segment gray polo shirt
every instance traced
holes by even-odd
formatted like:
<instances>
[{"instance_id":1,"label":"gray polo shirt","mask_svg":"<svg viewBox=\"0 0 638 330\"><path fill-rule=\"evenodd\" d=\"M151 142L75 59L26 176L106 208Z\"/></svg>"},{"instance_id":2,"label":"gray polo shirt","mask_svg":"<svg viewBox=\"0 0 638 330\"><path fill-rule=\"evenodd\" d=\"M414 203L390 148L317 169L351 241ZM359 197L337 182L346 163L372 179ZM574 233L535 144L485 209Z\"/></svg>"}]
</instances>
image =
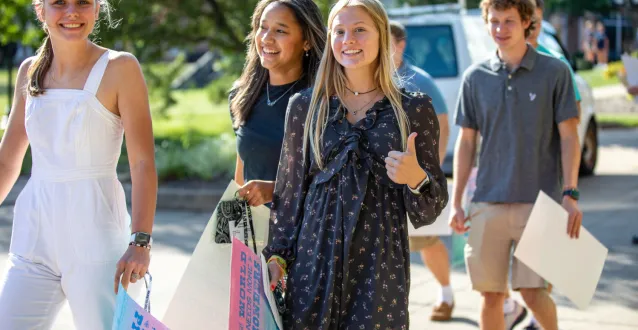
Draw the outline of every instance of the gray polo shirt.
<instances>
[{"instance_id":1,"label":"gray polo shirt","mask_svg":"<svg viewBox=\"0 0 638 330\"><path fill-rule=\"evenodd\" d=\"M530 45L518 68L510 73L495 52L493 57L466 70L458 100L455 120L457 125L478 130L482 137L479 156L479 168L473 202L518 203L534 203L540 189L559 202L562 194L561 151L558 123L578 116L571 76L568 66L558 59L538 53Z\"/></svg>"}]
</instances>

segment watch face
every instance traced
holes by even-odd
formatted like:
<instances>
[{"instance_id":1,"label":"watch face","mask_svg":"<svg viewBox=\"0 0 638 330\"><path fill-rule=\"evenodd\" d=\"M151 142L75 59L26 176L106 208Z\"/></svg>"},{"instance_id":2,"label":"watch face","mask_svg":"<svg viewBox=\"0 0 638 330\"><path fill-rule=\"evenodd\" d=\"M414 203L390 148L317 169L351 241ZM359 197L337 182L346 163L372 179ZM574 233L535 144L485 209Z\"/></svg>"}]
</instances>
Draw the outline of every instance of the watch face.
<instances>
[{"instance_id":1,"label":"watch face","mask_svg":"<svg viewBox=\"0 0 638 330\"><path fill-rule=\"evenodd\" d=\"M149 244L150 242L150 235L149 235L145 233L136 233L132 235L132 241L138 244Z\"/></svg>"}]
</instances>

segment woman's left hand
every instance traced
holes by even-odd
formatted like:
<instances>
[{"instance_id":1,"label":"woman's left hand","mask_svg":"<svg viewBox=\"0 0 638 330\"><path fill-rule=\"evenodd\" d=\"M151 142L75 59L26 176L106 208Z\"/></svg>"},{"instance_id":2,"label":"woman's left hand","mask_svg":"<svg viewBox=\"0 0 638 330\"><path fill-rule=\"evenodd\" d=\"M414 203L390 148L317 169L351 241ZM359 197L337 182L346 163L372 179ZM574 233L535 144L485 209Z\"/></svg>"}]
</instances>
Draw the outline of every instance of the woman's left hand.
<instances>
[{"instance_id":1,"label":"woman's left hand","mask_svg":"<svg viewBox=\"0 0 638 330\"><path fill-rule=\"evenodd\" d=\"M129 283L135 283L139 280L142 279L147 272L150 262L150 249L143 247L138 247L131 244L117 264L116 269L114 283L114 290L117 295L120 280L121 281L123 288L127 290Z\"/></svg>"},{"instance_id":2,"label":"woman's left hand","mask_svg":"<svg viewBox=\"0 0 638 330\"><path fill-rule=\"evenodd\" d=\"M385 160L388 177L397 184L406 184L413 188L414 188L426 178L426 172L422 169L417 160L415 142L417 134L413 132L409 135L407 143L407 152L394 151L390 151Z\"/></svg>"},{"instance_id":3,"label":"woman's left hand","mask_svg":"<svg viewBox=\"0 0 638 330\"><path fill-rule=\"evenodd\" d=\"M256 207L267 203L272 202L275 183L274 181L251 180L243 186L239 188L238 195L246 200L250 206Z\"/></svg>"}]
</instances>

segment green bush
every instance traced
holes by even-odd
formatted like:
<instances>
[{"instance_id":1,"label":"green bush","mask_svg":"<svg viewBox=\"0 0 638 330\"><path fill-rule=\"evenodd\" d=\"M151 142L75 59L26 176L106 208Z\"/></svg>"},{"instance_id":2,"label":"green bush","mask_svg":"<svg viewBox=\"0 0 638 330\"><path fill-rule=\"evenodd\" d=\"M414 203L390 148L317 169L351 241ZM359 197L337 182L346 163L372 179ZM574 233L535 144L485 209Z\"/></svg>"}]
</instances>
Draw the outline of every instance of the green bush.
<instances>
[{"instance_id":1,"label":"green bush","mask_svg":"<svg viewBox=\"0 0 638 330\"><path fill-rule=\"evenodd\" d=\"M236 152L235 138L229 134L223 134L217 137L208 137L192 134L191 136L178 139L162 139L156 143L156 149L155 158L159 181L188 179L211 180L218 178L231 178L234 172Z\"/></svg>"},{"instance_id":2,"label":"green bush","mask_svg":"<svg viewBox=\"0 0 638 330\"><path fill-rule=\"evenodd\" d=\"M229 134L224 134L217 138L210 138L206 139L194 147L185 151L183 162L185 163L187 173L195 177L206 180L210 180L217 177L221 177L228 178L233 176L236 158L236 150L235 139Z\"/></svg>"},{"instance_id":3,"label":"green bush","mask_svg":"<svg viewBox=\"0 0 638 330\"><path fill-rule=\"evenodd\" d=\"M220 104L226 102L228 99L228 93L233 84L239 76L233 75L224 75L213 81L207 88L206 86L209 101L215 104Z\"/></svg>"}]
</instances>

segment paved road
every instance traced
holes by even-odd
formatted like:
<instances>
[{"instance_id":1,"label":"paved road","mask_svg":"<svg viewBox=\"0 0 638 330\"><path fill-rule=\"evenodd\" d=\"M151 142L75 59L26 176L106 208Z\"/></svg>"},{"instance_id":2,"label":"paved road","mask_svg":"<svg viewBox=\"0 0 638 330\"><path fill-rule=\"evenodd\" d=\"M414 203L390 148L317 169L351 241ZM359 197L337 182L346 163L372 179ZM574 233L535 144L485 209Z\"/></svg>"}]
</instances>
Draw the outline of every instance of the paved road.
<instances>
[{"instance_id":1,"label":"paved road","mask_svg":"<svg viewBox=\"0 0 638 330\"><path fill-rule=\"evenodd\" d=\"M638 130L626 131L602 131L597 176L581 180L582 199L581 206L584 212L584 226L609 249L609 254L597 292L590 308L585 311L578 310L568 301L557 293L554 297L559 306L560 329L624 330L638 329L638 246L631 246L631 236L638 233ZM154 275L153 313L161 318L188 262L189 256L200 236L210 215L202 213L171 211L160 211L157 216L155 231L156 244L153 252L152 271ZM428 317L437 292L436 282L415 253L413 257L413 281L410 310L412 329L477 329L479 295L471 291L468 279L463 269L456 269L451 276L456 295L455 320L447 323L429 323ZM0 209L0 272L3 268L10 241L12 207L3 205ZM58 318L54 330L73 329L70 311L65 307Z\"/></svg>"}]
</instances>

